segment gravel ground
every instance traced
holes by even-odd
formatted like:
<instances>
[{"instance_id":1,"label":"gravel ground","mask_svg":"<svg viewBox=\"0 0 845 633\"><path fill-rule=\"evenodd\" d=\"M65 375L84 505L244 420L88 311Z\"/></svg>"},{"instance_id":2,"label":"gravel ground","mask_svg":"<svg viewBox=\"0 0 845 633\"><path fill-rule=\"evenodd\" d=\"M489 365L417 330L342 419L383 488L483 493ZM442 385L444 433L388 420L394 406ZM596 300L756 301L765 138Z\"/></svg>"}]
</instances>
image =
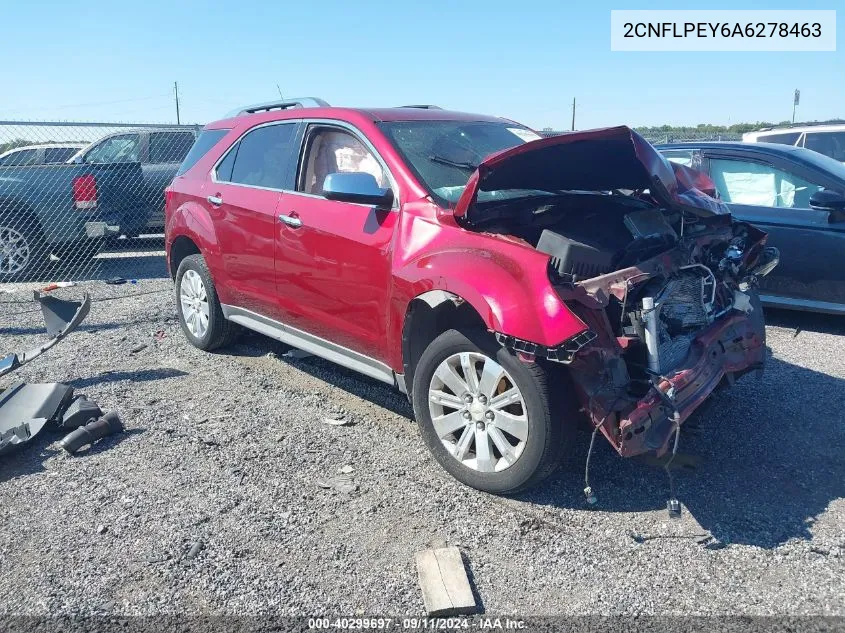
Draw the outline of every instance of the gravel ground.
<instances>
[{"instance_id":1,"label":"gravel ground","mask_svg":"<svg viewBox=\"0 0 845 633\"><path fill-rule=\"evenodd\" d=\"M580 434L573 463L536 491L505 500L463 487L441 471L427 454L403 395L316 358L286 358L286 346L249 334L230 350L210 355L188 346L175 320L169 280L150 278L126 287L87 283L96 299L120 295L121 300L97 301L79 331L38 360L2 381L64 381L122 416L129 431L103 440L86 453L70 458L58 449L59 436L48 432L0 464L0 581L6 588L0 614L402 614L423 612L413 553L434 543L460 546L484 612L499 614L845 614L845 424L845 320L770 311L768 371L761 381L750 375L716 398L681 441L681 451L701 458L696 470L677 475L684 516L675 522L666 517L667 479L662 470L639 461L621 460L602 440L594 457L591 482L600 499L596 510L584 508L582 467L589 436ZM25 350L43 337L40 315L27 303L0 303L0 352ZM347 465L357 489L349 494L317 485ZM320 422L324 416L344 416L352 425L333 427ZM0 302L27 301L26 293L0 294Z\"/></svg>"}]
</instances>

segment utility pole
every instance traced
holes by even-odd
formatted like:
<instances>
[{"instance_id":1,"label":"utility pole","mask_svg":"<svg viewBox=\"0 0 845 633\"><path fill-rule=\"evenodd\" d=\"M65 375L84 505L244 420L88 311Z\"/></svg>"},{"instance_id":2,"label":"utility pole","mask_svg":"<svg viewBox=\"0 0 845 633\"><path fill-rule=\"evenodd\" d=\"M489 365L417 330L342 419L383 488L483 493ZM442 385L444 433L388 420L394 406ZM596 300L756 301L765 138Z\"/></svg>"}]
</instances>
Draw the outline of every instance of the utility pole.
<instances>
[{"instance_id":1,"label":"utility pole","mask_svg":"<svg viewBox=\"0 0 845 633\"><path fill-rule=\"evenodd\" d=\"M571 131L575 131L575 115L576 101L575 97L573 97L572 108L572 114Z\"/></svg>"},{"instance_id":2,"label":"utility pole","mask_svg":"<svg viewBox=\"0 0 845 633\"><path fill-rule=\"evenodd\" d=\"M174 81L175 99L177 123L177 124L181 124L180 117L180 108L178 90L178 83Z\"/></svg>"}]
</instances>

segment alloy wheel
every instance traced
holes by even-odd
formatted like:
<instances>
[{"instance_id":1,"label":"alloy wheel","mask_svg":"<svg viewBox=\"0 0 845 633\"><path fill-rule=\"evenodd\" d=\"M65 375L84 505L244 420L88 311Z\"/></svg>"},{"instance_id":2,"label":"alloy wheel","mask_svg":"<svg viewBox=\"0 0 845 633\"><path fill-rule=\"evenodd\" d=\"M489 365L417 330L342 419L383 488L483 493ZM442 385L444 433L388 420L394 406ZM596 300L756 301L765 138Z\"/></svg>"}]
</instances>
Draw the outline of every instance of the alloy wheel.
<instances>
[{"instance_id":1,"label":"alloy wheel","mask_svg":"<svg viewBox=\"0 0 845 633\"><path fill-rule=\"evenodd\" d=\"M196 271L188 269L183 275L180 285L180 301L183 319L188 329L194 337L201 339L208 330L209 318L209 305L207 292L201 277Z\"/></svg>"},{"instance_id":2,"label":"alloy wheel","mask_svg":"<svg viewBox=\"0 0 845 633\"><path fill-rule=\"evenodd\" d=\"M502 366L482 353L462 352L450 356L441 362L431 379L429 387L429 410L435 432L450 455L469 468L482 472L499 472L512 466L520 457L526 445L529 430L527 410L523 396L510 375Z\"/></svg>"},{"instance_id":3,"label":"alloy wheel","mask_svg":"<svg viewBox=\"0 0 845 633\"><path fill-rule=\"evenodd\" d=\"M25 236L17 230L10 227L0 226L0 274L4 274L9 275L19 273L25 270L29 264L31 256L30 245Z\"/></svg>"}]
</instances>

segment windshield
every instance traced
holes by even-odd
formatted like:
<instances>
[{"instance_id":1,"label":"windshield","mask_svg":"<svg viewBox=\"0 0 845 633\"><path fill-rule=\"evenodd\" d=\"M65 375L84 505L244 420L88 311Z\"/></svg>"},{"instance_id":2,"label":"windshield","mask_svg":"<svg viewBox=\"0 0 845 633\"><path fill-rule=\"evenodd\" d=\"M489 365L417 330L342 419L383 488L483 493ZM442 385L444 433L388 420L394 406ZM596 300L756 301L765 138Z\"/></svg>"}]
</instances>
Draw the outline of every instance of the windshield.
<instances>
[{"instance_id":1,"label":"windshield","mask_svg":"<svg viewBox=\"0 0 845 633\"><path fill-rule=\"evenodd\" d=\"M380 126L415 173L440 204L453 205L460 197L470 176L481 162L490 155L542 137L527 128L508 122L457 121L430 120L426 121L400 121L382 122ZM543 192L508 190L479 193L479 201L547 194Z\"/></svg>"}]
</instances>

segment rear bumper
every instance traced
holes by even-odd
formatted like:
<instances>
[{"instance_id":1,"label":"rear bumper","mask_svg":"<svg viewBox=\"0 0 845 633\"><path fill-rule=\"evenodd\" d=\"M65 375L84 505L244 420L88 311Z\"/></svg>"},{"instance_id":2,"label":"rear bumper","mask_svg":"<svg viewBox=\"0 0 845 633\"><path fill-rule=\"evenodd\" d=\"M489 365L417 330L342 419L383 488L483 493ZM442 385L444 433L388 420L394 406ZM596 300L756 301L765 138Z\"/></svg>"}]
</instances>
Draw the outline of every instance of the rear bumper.
<instances>
[{"instance_id":1,"label":"rear bumper","mask_svg":"<svg viewBox=\"0 0 845 633\"><path fill-rule=\"evenodd\" d=\"M652 451L660 455L666 451L673 432L675 410L679 415L680 424L686 421L716 388L725 376L736 377L749 371L763 368L765 359L765 329L762 312L758 302L750 315L737 312L718 320L700 333L694 341L689 355L683 366L666 376L630 409L623 413L618 425L617 449L622 456L632 456Z\"/></svg>"},{"instance_id":2,"label":"rear bumper","mask_svg":"<svg viewBox=\"0 0 845 633\"><path fill-rule=\"evenodd\" d=\"M115 237L121 235L121 227L104 221L90 221L84 223L86 236L90 239L99 239L107 237Z\"/></svg>"}]
</instances>

